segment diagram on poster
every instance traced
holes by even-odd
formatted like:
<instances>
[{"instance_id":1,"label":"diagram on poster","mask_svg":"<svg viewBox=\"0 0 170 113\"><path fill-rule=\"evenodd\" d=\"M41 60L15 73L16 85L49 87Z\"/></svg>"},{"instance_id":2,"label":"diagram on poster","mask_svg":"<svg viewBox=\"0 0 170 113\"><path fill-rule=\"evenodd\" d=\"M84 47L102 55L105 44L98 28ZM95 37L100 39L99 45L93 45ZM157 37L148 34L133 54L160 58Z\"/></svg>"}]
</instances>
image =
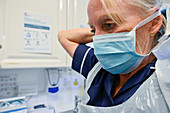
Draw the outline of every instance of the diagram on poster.
<instances>
[{"instance_id":1,"label":"diagram on poster","mask_svg":"<svg viewBox=\"0 0 170 113\"><path fill-rule=\"evenodd\" d=\"M23 52L42 53L50 54L52 50L51 39L51 18L48 16L46 16L38 14L28 12L24 12L24 17L23 26L24 24L23 33L23 43L22 41L23 47Z\"/></svg>"}]
</instances>

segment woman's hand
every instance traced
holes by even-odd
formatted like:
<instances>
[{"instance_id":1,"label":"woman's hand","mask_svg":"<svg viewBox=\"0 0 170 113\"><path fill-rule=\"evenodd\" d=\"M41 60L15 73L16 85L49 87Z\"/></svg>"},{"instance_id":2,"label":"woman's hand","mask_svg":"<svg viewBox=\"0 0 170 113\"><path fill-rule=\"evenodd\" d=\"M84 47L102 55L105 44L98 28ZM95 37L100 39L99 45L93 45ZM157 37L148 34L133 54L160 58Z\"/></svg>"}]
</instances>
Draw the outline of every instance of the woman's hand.
<instances>
[{"instance_id":1,"label":"woman's hand","mask_svg":"<svg viewBox=\"0 0 170 113\"><path fill-rule=\"evenodd\" d=\"M95 34L93 33L92 33L90 28L78 28L80 29L67 30L63 30L58 33L58 39L59 41L65 49L70 55L72 58L77 47L80 43L85 44L93 41L92 36Z\"/></svg>"}]
</instances>

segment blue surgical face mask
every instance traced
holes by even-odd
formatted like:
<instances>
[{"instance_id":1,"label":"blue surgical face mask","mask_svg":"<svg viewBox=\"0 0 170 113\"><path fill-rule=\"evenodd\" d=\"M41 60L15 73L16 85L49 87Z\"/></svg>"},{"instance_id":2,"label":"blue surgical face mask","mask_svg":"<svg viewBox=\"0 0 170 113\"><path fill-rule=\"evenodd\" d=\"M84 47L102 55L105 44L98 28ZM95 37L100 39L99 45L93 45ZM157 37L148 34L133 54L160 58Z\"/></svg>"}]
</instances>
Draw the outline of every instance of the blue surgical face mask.
<instances>
[{"instance_id":1,"label":"blue surgical face mask","mask_svg":"<svg viewBox=\"0 0 170 113\"><path fill-rule=\"evenodd\" d=\"M94 51L94 53L104 69L113 74L126 74L132 71L138 67L144 58L144 57L149 55L150 53L146 55L140 55L137 53L136 52L135 45L136 47L136 29L144 25L158 16L160 14L159 10L152 15L147 18L141 22L130 32L125 32L109 34L99 35L93 37Z\"/></svg>"}]
</instances>

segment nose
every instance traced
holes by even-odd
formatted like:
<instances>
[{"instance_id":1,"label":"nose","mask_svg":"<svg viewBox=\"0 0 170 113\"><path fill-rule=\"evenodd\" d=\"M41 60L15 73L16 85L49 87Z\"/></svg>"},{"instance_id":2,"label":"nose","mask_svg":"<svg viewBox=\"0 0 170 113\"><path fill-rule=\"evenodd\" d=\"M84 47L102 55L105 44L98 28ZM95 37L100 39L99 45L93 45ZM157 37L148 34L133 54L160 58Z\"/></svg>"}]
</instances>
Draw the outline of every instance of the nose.
<instances>
[{"instance_id":1,"label":"nose","mask_svg":"<svg viewBox=\"0 0 170 113\"><path fill-rule=\"evenodd\" d=\"M95 37L97 35L101 35L103 33L98 29L96 29L95 32Z\"/></svg>"}]
</instances>

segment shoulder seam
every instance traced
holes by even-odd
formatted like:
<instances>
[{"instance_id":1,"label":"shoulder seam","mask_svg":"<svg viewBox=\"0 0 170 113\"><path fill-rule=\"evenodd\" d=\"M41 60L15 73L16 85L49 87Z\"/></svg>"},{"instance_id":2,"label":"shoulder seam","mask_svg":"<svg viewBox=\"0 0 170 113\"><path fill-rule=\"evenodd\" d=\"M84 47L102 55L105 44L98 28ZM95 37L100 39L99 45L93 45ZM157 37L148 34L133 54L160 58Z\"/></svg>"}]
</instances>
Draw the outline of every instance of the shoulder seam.
<instances>
[{"instance_id":1,"label":"shoulder seam","mask_svg":"<svg viewBox=\"0 0 170 113\"><path fill-rule=\"evenodd\" d=\"M80 69L80 74L82 74L82 70L84 63L85 60L87 55L91 49L90 47L86 52L83 58Z\"/></svg>"}]
</instances>

